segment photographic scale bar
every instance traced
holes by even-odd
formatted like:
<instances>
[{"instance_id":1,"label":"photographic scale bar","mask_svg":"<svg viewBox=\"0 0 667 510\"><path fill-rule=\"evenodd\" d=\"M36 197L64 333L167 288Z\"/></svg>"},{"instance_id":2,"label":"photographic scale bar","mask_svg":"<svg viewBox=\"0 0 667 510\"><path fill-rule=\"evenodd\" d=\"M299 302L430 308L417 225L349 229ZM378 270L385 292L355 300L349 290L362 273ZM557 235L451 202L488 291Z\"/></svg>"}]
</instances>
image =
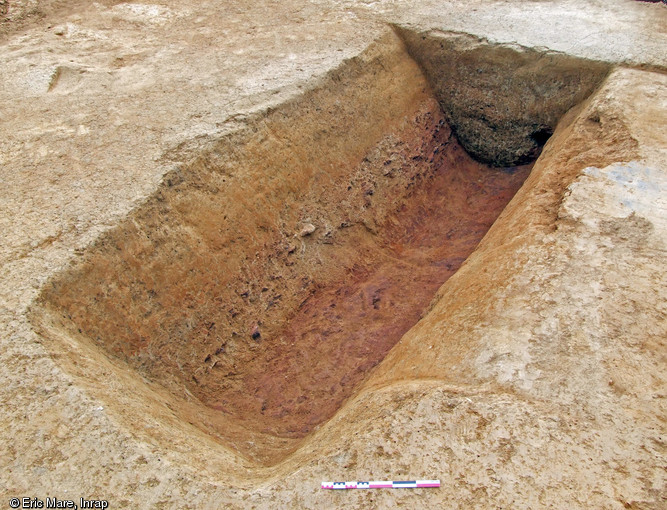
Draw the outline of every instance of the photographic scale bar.
<instances>
[{"instance_id":1,"label":"photographic scale bar","mask_svg":"<svg viewBox=\"0 0 667 510\"><path fill-rule=\"evenodd\" d=\"M336 490L347 489L367 489L390 488L433 488L440 487L440 480L418 480L414 481L367 481L327 482L322 482L321 487L323 489L332 489Z\"/></svg>"}]
</instances>

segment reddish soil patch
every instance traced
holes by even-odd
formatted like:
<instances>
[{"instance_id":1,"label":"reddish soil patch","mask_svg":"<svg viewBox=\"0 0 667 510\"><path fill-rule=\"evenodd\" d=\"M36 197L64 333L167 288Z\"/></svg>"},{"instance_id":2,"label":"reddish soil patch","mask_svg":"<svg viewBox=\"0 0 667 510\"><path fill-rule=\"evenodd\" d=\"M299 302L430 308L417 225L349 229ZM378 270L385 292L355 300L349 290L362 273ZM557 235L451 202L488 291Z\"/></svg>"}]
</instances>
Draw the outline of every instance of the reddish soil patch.
<instances>
[{"instance_id":1,"label":"reddish soil patch","mask_svg":"<svg viewBox=\"0 0 667 510\"><path fill-rule=\"evenodd\" d=\"M404 114L387 108L375 117L359 121L356 102L343 114L345 99L314 93L298 105L277 112L258 124L247 139L233 139L210 155L173 175L147 203L88 250L79 265L46 287L43 297L63 327L75 335L81 335L191 404L202 403L252 434L283 438L301 438L332 416L419 317L436 291L462 264L524 181L531 168L493 169L473 161L458 144L426 86L421 85L399 105ZM188 411L186 420L198 423L243 449L255 441L239 441L228 429Z\"/></svg>"},{"instance_id":2,"label":"reddish soil patch","mask_svg":"<svg viewBox=\"0 0 667 510\"><path fill-rule=\"evenodd\" d=\"M444 139L443 152L432 161L421 161L421 170L409 186L413 189L396 208L395 214L380 227L372 243L360 241L355 264L342 279L316 289L301 305L283 328L270 339L261 339L262 344L254 357L244 360L242 377L221 396L206 395L209 404L269 433L291 437L301 437L332 416L370 371L417 321L439 287L455 272L474 249L528 175L532 165L506 169L491 169L472 160L453 138Z\"/></svg>"}]
</instances>

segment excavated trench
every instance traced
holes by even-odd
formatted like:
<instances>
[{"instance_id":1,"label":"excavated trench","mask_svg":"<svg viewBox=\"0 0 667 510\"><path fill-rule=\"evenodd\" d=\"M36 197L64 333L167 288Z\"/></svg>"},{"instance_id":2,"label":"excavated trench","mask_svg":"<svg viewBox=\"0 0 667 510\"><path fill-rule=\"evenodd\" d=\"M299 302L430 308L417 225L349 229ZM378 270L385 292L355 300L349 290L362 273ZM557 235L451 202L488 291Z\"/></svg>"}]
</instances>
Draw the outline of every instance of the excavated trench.
<instances>
[{"instance_id":1,"label":"excavated trench","mask_svg":"<svg viewBox=\"0 0 667 510\"><path fill-rule=\"evenodd\" d=\"M120 371L129 365L136 375L132 383L159 394L173 414L253 459L270 464L292 451L305 436L331 417L399 340L417 322L436 291L463 263L525 180L540 149L561 115L588 95L607 73L605 65L513 47L497 46L460 34L421 34L397 29L320 81L316 87L299 98L248 121L247 128L225 138L192 162L167 175L157 191L115 228L103 235L70 267L45 286L32 316L45 337L105 354ZM87 377L71 347L64 363L81 377Z\"/></svg>"}]
</instances>

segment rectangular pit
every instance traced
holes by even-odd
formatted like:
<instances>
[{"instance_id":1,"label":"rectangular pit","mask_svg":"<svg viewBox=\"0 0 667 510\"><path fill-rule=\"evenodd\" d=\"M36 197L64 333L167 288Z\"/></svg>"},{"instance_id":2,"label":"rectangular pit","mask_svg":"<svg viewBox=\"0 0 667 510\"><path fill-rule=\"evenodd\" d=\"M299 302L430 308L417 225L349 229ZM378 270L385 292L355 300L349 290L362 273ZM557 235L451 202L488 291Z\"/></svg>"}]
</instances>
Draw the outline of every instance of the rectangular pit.
<instances>
[{"instance_id":1,"label":"rectangular pit","mask_svg":"<svg viewBox=\"0 0 667 510\"><path fill-rule=\"evenodd\" d=\"M197 159L166 176L152 197L85 251L84 255L45 287L33 312L34 323L54 342L75 342L133 370L136 383L152 390L177 417L252 459L271 465L298 446L299 441L331 417L420 316L436 291L467 258L528 175L531 165L496 168L474 161L461 147L428 80L393 32L356 58L346 62L300 98L249 121L247 129L227 137ZM86 376L71 348L65 364L78 374Z\"/></svg>"}]
</instances>

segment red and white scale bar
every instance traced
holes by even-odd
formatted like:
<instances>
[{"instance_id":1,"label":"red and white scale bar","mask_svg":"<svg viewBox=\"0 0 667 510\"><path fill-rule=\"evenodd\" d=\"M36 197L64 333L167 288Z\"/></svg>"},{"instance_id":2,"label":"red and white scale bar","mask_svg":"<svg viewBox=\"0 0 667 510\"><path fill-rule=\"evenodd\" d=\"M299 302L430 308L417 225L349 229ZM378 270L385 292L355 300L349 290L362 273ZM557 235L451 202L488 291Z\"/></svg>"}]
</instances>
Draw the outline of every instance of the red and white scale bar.
<instances>
[{"instance_id":1,"label":"red and white scale bar","mask_svg":"<svg viewBox=\"0 0 667 510\"><path fill-rule=\"evenodd\" d=\"M321 487L323 489L367 489L390 488L431 488L440 487L440 480L417 480L415 481L358 481L336 482L322 482Z\"/></svg>"}]
</instances>

